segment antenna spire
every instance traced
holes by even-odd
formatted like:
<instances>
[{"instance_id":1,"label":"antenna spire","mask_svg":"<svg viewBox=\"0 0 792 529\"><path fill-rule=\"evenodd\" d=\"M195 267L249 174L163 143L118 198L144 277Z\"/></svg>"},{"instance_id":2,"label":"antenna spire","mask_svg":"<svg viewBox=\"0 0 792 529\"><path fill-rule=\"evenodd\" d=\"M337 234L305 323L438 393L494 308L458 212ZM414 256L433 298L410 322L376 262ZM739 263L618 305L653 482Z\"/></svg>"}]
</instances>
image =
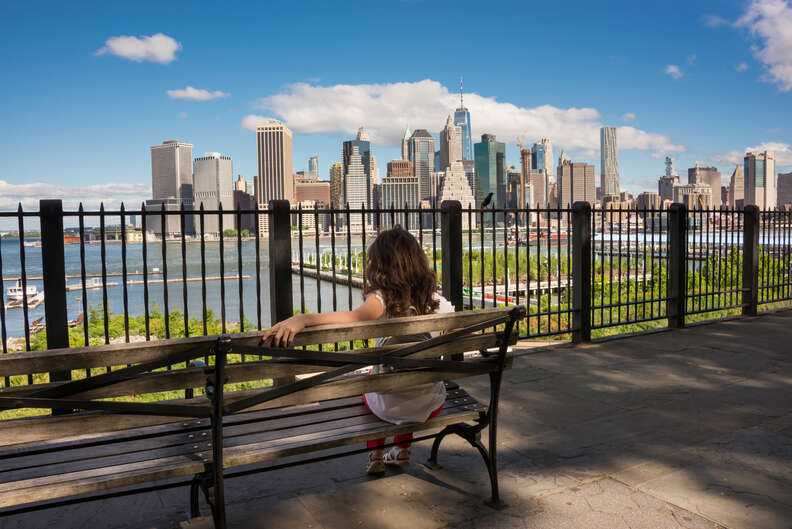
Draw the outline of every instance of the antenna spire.
<instances>
[{"instance_id":1,"label":"antenna spire","mask_svg":"<svg viewBox=\"0 0 792 529\"><path fill-rule=\"evenodd\" d=\"M463 97L463 78L461 75L460 80L460 107L461 109L464 108Z\"/></svg>"}]
</instances>

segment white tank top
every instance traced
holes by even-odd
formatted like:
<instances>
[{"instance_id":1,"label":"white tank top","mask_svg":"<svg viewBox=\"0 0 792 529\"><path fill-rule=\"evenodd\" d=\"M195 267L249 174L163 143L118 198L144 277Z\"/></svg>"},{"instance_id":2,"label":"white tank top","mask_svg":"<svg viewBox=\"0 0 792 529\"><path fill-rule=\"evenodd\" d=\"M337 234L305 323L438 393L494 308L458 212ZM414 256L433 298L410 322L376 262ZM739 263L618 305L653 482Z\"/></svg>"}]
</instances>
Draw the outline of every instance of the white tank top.
<instances>
[{"instance_id":1,"label":"white tank top","mask_svg":"<svg viewBox=\"0 0 792 529\"><path fill-rule=\"evenodd\" d=\"M425 422L431 413L442 405L446 398L446 390L443 382L437 382L408 387L406 390L384 393L371 392L364 395L367 404L371 411L379 418L390 423L401 424L415 422ZM455 311L453 304L438 294L433 297L440 302L436 313L450 313ZM381 303L383 308L383 314L380 319L388 319L385 302L381 294L378 290L374 294ZM382 346L388 338L377 338L376 346ZM432 337L439 336L439 331L431 332ZM373 372L377 371L376 366Z\"/></svg>"}]
</instances>

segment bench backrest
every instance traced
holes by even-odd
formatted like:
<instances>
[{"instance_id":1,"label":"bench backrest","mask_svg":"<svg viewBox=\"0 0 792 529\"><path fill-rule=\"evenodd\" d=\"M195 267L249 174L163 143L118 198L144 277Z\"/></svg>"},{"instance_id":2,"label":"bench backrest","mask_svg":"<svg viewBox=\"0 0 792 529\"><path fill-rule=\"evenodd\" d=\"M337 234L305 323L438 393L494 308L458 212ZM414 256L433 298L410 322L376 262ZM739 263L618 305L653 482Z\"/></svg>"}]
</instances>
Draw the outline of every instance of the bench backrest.
<instances>
[{"instance_id":1,"label":"bench backrest","mask_svg":"<svg viewBox=\"0 0 792 529\"><path fill-rule=\"evenodd\" d=\"M386 391L432 381L453 379L480 373L484 370L452 363L441 364L428 359L497 347L504 340L513 344L515 335L505 337L499 332L483 332L447 339L450 335L421 344L403 344L335 351L335 343L468 328L516 318L512 307L364 322L352 325L328 325L308 328L295 337L294 350L269 349L262 341L263 332L240 333L225 337L211 336L9 354L0 357L0 376L9 377L54 371L70 371L77 380L17 386L0 390L0 409L31 407L94 410L63 415L0 421L0 446L77 436L86 437L106 432L186 420L202 420L209 417L209 401L202 393L217 353L222 350L227 353L225 402L229 413L313 402L360 394L367 391ZM262 381L310 374L315 376L281 388L262 387L240 391L227 391L245 383L261 386ZM375 376L354 376L355 371L369 363L391 362L401 371ZM84 378L85 370L117 365L107 373ZM208 361L206 366L191 366L189 362L196 359ZM183 391L187 398L174 398L173 391ZM195 387L199 396L190 396Z\"/></svg>"}]
</instances>

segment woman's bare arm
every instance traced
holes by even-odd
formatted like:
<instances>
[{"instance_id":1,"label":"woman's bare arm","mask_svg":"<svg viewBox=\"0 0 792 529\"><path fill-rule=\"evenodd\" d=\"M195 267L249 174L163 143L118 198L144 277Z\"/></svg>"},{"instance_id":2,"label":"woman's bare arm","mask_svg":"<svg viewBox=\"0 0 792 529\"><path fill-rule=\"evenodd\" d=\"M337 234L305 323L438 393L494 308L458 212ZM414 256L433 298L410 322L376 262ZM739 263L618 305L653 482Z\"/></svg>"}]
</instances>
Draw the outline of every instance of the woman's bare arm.
<instances>
[{"instance_id":1,"label":"woman's bare arm","mask_svg":"<svg viewBox=\"0 0 792 529\"><path fill-rule=\"evenodd\" d=\"M370 294L361 306L351 311L344 311L314 314L298 314L275 324L263 335L262 339L266 340L272 337L272 345L286 347L292 343L295 335L306 327L327 324L340 324L376 320L383 314L383 306L374 294Z\"/></svg>"}]
</instances>

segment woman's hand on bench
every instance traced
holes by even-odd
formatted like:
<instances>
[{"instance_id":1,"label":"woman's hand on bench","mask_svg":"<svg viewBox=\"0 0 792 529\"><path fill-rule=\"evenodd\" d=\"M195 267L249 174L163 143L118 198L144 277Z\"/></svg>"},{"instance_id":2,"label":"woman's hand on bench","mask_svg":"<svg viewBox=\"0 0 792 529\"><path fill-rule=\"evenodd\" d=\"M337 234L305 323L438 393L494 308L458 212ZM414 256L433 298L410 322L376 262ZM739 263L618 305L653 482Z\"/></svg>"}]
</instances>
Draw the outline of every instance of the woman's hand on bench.
<instances>
[{"instance_id":1,"label":"woman's hand on bench","mask_svg":"<svg viewBox=\"0 0 792 529\"><path fill-rule=\"evenodd\" d=\"M287 347L293 343L295 335L304 329L308 324L307 319L305 314L296 314L296 315L277 323L267 330L261 339L265 341L272 338L271 345L275 347Z\"/></svg>"}]
</instances>

